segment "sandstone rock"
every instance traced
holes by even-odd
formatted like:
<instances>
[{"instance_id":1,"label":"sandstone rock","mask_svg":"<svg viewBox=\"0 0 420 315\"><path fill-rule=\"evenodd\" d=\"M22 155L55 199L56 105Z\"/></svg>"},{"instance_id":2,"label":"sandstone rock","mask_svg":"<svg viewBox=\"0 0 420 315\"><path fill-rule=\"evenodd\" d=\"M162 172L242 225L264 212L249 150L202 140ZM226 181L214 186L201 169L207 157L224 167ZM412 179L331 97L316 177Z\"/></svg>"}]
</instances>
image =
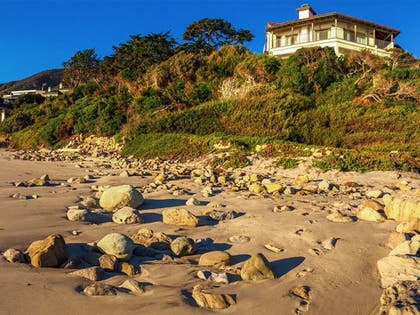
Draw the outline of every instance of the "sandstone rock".
<instances>
[{"instance_id":1,"label":"sandstone rock","mask_svg":"<svg viewBox=\"0 0 420 315\"><path fill-rule=\"evenodd\" d=\"M267 191L269 193L280 192L284 190L284 186L282 184L274 182L268 181L263 181L262 183L264 187Z\"/></svg>"},{"instance_id":2,"label":"sandstone rock","mask_svg":"<svg viewBox=\"0 0 420 315\"><path fill-rule=\"evenodd\" d=\"M194 215L190 212L188 210L179 208L174 208L176 209L166 209L162 211L162 217L163 223L168 224L186 226L196 227L199 223L199 219Z\"/></svg>"},{"instance_id":3,"label":"sandstone rock","mask_svg":"<svg viewBox=\"0 0 420 315\"><path fill-rule=\"evenodd\" d=\"M93 283L89 285L83 290L84 294L88 296L110 296L115 295L117 294L115 288L111 285L106 284L102 283Z\"/></svg>"},{"instance_id":4,"label":"sandstone rock","mask_svg":"<svg viewBox=\"0 0 420 315\"><path fill-rule=\"evenodd\" d=\"M144 200L142 195L135 188L130 185L121 185L123 186L118 186L107 189L102 193L99 203L101 207L105 209L110 211L114 211L126 206L136 209L142 205Z\"/></svg>"},{"instance_id":5,"label":"sandstone rock","mask_svg":"<svg viewBox=\"0 0 420 315\"><path fill-rule=\"evenodd\" d=\"M126 170L125 170L118 175L121 177L129 177L130 175L130 173Z\"/></svg>"},{"instance_id":6,"label":"sandstone rock","mask_svg":"<svg viewBox=\"0 0 420 315\"><path fill-rule=\"evenodd\" d=\"M131 237L134 242L134 243L143 245L146 247L151 247L158 250L166 250L170 249L170 245L172 241L172 239L162 232L154 232L151 230L146 228L142 228L135 234L131 236Z\"/></svg>"},{"instance_id":7,"label":"sandstone rock","mask_svg":"<svg viewBox=\"0 0 420 315\"><path fill-rule=\"evenodd\" d=\"M25 258L23 252L19 250L11 248L9 248L3 253L3 257L9 262L14 263L23 263L25 262Z\"/></svg>"},{"instance_id":8,"label":"sandstone rock","mask_svg":"<svg viewBox=\"0 0 420 315\"><path fill-rule=\"evenodd\" d=\"M114 212L114 213L112 217L113 222L114 222L118 224L127 224L142 223L142 220L140 216L136 210L130 207L124 207Z\"/></svg>"},{"instance_id":9,"label":"sandstone rock","mask_svg":"<svg viewBox=\"0 0 420 315\"><path fill-rule=\"evenodd\" d=\"M117 263L117 259L115 256L107 254L103 254L99 259L99 264L101 268L108 271L112 271L116 270Z\"/></svg>"},{"instance_id":10,"label":"sandstone rock","mask_svg":"<svg viewBox=\"0 0 420 315\"><path fill-rule=\"evenodd\" d=\"M339 212L334 212L326 216L329 221L337 223L346 223L353 222L353 219L350 217L344 215Z\"/></svg>"},{"instance_id":11,"label":"sandstone rock","mask_svg":"<svg viewBox=\"0 0 420 315\"><path fill-rule=\"evenodd\" d=\"M420 281L398 281L384 290L380 299L380 315L416 315L420 314Z\"/></svg>"},{"instance_id":12,"label":"sandstone rock","mask_svg":"<svg viewBox=\"0 0 420 315\"><path fill-rule=\"evenodd\" d=\"M416 235L411 238L411 239L404 242L403 242L394 248L389 254L389 256L402 255L420 255L420 235Z\"/></svg>"},{"instance_id":13,"label":"sandstone rock","mask_svg":"<svg viewBox=\"0 0 420 315\"><path fill-rule=\"evenodd\" d=\"M204 254L200 256L199 263L199 265L204 266L214 266L229 265L231 258L230 254L226 252L222 251L213 251Z\"/></svg>"},{"instance_id":14,"label":"sandstone rock","mask_svg":"<svg viewBox=\"0 0 420 315\"><path fill-rule=\"evenodd\" d=\"M241 272L241 278L244 280L253 280L274 279L275 276L268 261L263 255L259 253L252 256L246 261L242 267Z\"/></svg>"},{"instance_id":15,"label":"sandstone rock","mask_svg":"<svg viewBox=\"0 0 420 315\"><path fill-rule=\"evenodd\" d=\"M118 271L125 274L129 276L132 276L136 274L136 269L133 264L132 264L128 262L122 262L118 264Z\"/></svg>"},{"instance_id":16,"label":"sandstone rock","mask_svg":"<svg viewBox=\"0 0 420 315\"><path fill-rule=\"evenodd\" d=\"M420 258L418 257L407 255L400 255L396 256L388 256L381 259L377 262L377 266L381 277L381 282L383 289L393 284L398 281L403 281L407 280L416 281L420 279Z\"/></svg>"},{"instance_id":17,"label":"sandstone rock","mask_svg":"<svg viewBox=\"0 0 420 315\"><path fill-rule=\"evenodd\" d=\"M385 218L378 212L371 208L367 207L361 209L359 209L356 215L358 219L373 222L384 222Z\"/></svg>"},{"instance_id":18,"label":"sandstone rock","mask_svg":"<svg viewBox=\"0 0 420 315\"><path fill-rule=\"evenodd\" d=\"M65 244L64 240L62 236L58 234L53 234L42 240L34 241L36 242L31 243L26 252L27 252L30 259L31 264L36 267L59 267L66 259L65 251L64 250Z\"/></svg>"},{"instance_id":19,"label":"sandstone rock","mask_svg":"<svg viewBox=\"0 0 420 315\"><path fill-rule=\"evenodd\" d=\"M366 192L366 196L370 198L381 198L383 196L383 192L380 190L370 190Z\"/></svg>"},{"instance_id":20,"label":"sandstone rock","mask_svg":"<svg viewBox=\"0 0 420 315\"><path fill-rule=\"evenodd\" d=\"M362 201L363 202L359 205L359 209L366 208L370 208L376 211L379 211L384 210L384 205L383 205L377 201L370 199L369 199Z\"/></svg>"},{"instance_id":21,"label":"sandstone rock","mask_svg":"<svg viewBox=\"0 0 420 315\"><path fill-rule=\"evenodd\" d=\"M103 253L113 255L119 260L128 260L131 258L133 250L135 246L132 240L127 236L123 234L117 233L109 233L99 241L97 245L98 247Z\"/></svg>"},{"instance_id":22,"label":"sandstone rock","mask_svg":"<svg viewBox=\"0 0 420 315\"><path fill-rule=\"evenodd\" d=\"M405 195L407 196L390 197L384 198L385 206L385 210L384 208L385 213L389 219L394 219L398 221L409 221L412 219L420 218L420 196L413 196Z\"/></svg>"},{"instance_id":23,"label":"sandstone rock","mask_svg":"<svg viewBox=\"0 0 420 315\"><path fill-rule=\"evenodd\" d=\"M305 184L309 182L309 179L307 175L299 175L295 178L294 183L298 185L301 184Z\"/></svg>"},{"instance_id":24,"label":"sandstone rock","mask_svg":"<svg viewBox=\"0 0 420 315\"><path fill-rule=\"evenodd\" d=\"M142 285L137 281L133 279L126 279L120 286L119 284L119 288L127 289L128 290L132 293L138 295L136 294L140 294L144 293L144 289Z\"/></svg>"},{"instance_id":25,"label":"sandstone rock","mask_svg":"<svg viewBox=\"0 0 420 315\"><path fill-rule=\"evenodd\" d=\"M202 285L197 285L193 287L192 295L193 299L194 299L198 306L205 308L212 309L223 309L227 308L232 305L236 304L236 303L232 296L227 294L213 294L204 292Z\"/></svg>"},{"instance_id":26,"label":"sandstone rock","mask_svg":"<svg viewBox=\"0 0 420 315\"><path fill-rule=\"evenodd\" d=\"M86 209L76 209L70 208L67 212L67 214L66 214L69 221L86 221L89 213Z\"/></svg>"},{"instance_id":27,"label":"sandstone rock","mask_svg":"<svg viewBox=\"0 0 420 315\"><path fill-rule=\"evenodd\" d=\"M95 267L86 268L77 270L73 272L69 273L69 275L73 276L77 276L85 278L92 281L100 281L103 276L104 272L102 268L98 267L95 266Z\"/></svg>"},{"instance_id":28,"label":"sandstone rock","mask_svg":"<svg viewBox=\"0 0 420 315\"><path fill-rule=\"evenodd\" d=\"M189 206L196 206L200 205L200 201L193 197L191 198L190 198L186 201L186 205Z\"/></svg>"},{"instance_id":29,"label":"sandstone rock","mask_svg":"<svg viewBox=\"0 0 420 315\"><path fill-rule=\"evenodd\" d=\"M318 190L322 192L330 192L328 191L332 190L333 186L331 183L325 180L321 181L318 185Z\"/></svg>"},{"instance_id":30,"label":"sandstone rock","mask_svg":"<svg viewBox=\"0 0 420 315\"><path fill-rule=\"evenodd\" d=\"M249 185L248 190L252 193L258 194L263 192L264 190L264 186L260 185L262 184L256 183L251 183L253 184Z\"/></svg>"},{"instance_id":31,"label":"sandstone rock","mask_svg":"<svg viewBox=\"0 0 420 315\"><path fill-rule=\"evenodd\" d=\"M284 249L282 248L280 248L271 244L265 244L264 247L269 250L273 252L278 253L284 251Z\"/></svg>"},{"instance_id":32,"label":"sandstone rock","mask_svg":"<svg viewBox=\"0 0 420 315\"><path fill-rule=\"evenodd\" d=\"M405 233L393 232L392 232L389 237L388 242L387 240L386 246L392 249L396 247L403 242L404 242L409 239L406 235Z\"/></svg>"},{"instance_id":33,"label":"sandstone rock","mask_svg":"<svg viewBox=\"0 0 420 315\"><path fill-rule=\"evenodd\" d=\"M183 237L178 237L171 243L170 247L173 253L177 256L182 256L191 255L194 251L195 250L195 246L194 242L191 238Z\"/></svg>"},{"instance_id":34,"label":"sandstone rock","mask_svg":"<svg viewBox=\"0 0 420 315\"><path fill-rule=\"evenodd\" d=\"M420 218L413 218L408 221L401 222L396 228L397 233L398 232L411 233L420 233Z\"/></svg>"}]
</instances>

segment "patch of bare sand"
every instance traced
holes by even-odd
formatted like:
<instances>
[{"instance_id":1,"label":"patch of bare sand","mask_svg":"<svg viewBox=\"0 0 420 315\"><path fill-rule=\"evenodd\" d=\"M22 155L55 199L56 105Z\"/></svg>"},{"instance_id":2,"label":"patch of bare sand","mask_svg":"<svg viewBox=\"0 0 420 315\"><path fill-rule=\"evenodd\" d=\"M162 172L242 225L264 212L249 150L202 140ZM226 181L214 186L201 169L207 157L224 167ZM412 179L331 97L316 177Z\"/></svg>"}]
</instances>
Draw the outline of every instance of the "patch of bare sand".
<instances>
[{"instance_id":1,"label":"patch of bare sand","mask_svg":"<svg viewBox=\"0 0 420 315\"><path fill-rule=\"evenodd\" d=\"M87 168L74 168L75 162L41 162L9 160L5 151L0 152L0 252L10 247L25 249L33 241L54 233L62 233L67 243L93 242L113 231L131 235L140 228L145 227L171 235L183 235L196 239L209 238L213 240L212 249L227 250L232 256L237 267L252 254L262 252L272 264L278 279L254 282L235 281L214 290L218 292L236 294L237 304L221 312L232 314L293 314L300 300L289 296L289 289L306 284L311 288L311 299L308 314L369 314L377 305L381 292L376 265L377 260L387 255L389 251L384 245L396 225L392 220L381 224L369 222L333 223L325 219L329 205L339 202L353 202L342 197L333 198L322 195L292 196L283 195L273 198L264 198L226 191L209 198L202 198L200 192L202 187L188 179L174 181L178 186L189 189L202 201L210 201L227 205L226 210L234 210L244 214L238 218L195 228L181 228L161 223L161 212L165 208L183 205L189 196L175 196L164 190L144 194L145 204L140 211L145 221L143 224L119 225L109 222L96 225L83 222L70 222L65 218L66 206L74 205L80 195L90 194L90 184L75 184L70 187L14 187L9 182L26 180L48 173L52 181L63 182L70 177L85 176ZM190 298L187 291L200 281L195 276L197 271L205 268L188 264L174 265L153 261L142 265L142 273L134 277L138 281L149 284L144 295L138 296L124 294L108 297L87 297L77 291L87 282L78 278L70 277L67 270L46 268L36 269L24 264L12 264L0 260L0 284L1 314L136 314L140 313L157 314L208 314L208 311L189 304ZM347 174L330 172L318 176L339 182L353 181L382 187L387 184L395 184L396 176L394 172L385 173ZM96 179L94 184L105 185L130 184L141 187L153 178L105 176ZM295 211L281 213L271 212L274 206L287 203L294 205ZM40 195L39 199L23 200L9 198L15 192ZM338 239L335 248L330 250L323 249L319 242L332 237ZM244 243L232 243L227 239L234 235L247 235L251 241ZM263 246L269 243L285 250L278 253L271 252ZM205 206L188 207L193 213L200 215ZM303 169L282 172L292 178ZM297 273L305 269L314 270L301 277L297 277ZM116 283L121 279L117 277L106 281ZM76 236L70 233L74 230L82 232Z\"/></svg>"}]
</instances>

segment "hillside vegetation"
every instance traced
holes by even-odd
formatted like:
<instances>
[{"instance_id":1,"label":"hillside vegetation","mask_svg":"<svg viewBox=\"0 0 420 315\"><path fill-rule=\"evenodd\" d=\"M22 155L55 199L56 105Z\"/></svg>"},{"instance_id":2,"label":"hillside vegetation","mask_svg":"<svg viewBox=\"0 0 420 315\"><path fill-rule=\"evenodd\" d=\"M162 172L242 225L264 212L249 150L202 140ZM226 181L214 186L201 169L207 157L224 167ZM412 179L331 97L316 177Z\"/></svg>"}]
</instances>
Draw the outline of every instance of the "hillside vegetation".
<instances>
[{"instance_id":1,"label":"hillside vegetation","mask_svg":"<svg viewBox=\"0 0 420 315\"><path fill-rule=\"evenodd\" d=\"M303 145L334 147L334 154L319 161L318 166L325 170L333 167L346 170L391 169L397 168L418 171L420 167L420 79L419 62L408 53L396 48L390 58L379 58L367 52L356 53L343 57L337 57L331 48L313 48L300 50L284 61L268 55L252 53L240 44L251 39L252 35L241 30L232 33L222 29L222 33L230 34L229 40L213 42L203 36L198 30L215 25L199 24L184 33L185 42L178 45L169 33L130 36L129 41L114 48L114 54L99 61L92 48L78 53L65 64L64 78L74 87L72 93L44 99L26 96L16 101L12 113L0 127L2 132L12 134L12 144L21 147L60 146L73 135L80 133L113 136L126 142L125 153L145 157L191 157L212 151L217 143L228 143L237 150L229 159L237 164L245 161L243 155L253 150L257 144L269 144L262 152L267 155L294 157L304 153Z\"/></svg>"}]
</instances>

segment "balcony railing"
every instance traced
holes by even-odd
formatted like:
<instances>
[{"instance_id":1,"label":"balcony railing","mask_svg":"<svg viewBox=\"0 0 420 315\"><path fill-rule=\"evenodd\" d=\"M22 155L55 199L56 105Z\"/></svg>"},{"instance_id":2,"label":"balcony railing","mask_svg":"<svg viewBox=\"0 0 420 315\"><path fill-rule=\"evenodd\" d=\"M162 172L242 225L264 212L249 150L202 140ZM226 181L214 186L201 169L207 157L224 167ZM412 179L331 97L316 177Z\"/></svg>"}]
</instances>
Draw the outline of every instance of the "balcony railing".
<instances>
[{"instance_id":1,"label":"balcony railing","mask_svg":"<svg viewBox=\"0 0 420 315\"><path fill-rule=\"evenodd\" d=\"M388 41L377 39L376 38L374 42L372 37L368 37L361 33L357 33L356 37L354 32L344 30L339 34L337 34L337 30L335 35L329 30L318 31L313 33L312 40L307 36L301 38L295 34L287 37L282 40L281 38L277 38L274 44L274 48L281 48L291 46L304 44L309 43L322 41L332 39L338 39L374 48L375 46L380 49L386 49L391 42L392 41Z\"/></svg>"}]
</instances>

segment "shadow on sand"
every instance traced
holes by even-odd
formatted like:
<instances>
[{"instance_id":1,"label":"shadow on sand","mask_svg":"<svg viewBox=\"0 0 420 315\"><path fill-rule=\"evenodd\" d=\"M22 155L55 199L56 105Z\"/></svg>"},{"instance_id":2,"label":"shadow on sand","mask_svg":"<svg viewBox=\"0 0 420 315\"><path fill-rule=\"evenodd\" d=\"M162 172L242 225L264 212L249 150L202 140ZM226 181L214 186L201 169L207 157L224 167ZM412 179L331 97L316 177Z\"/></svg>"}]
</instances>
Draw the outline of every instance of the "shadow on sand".
<instances>
[{"instance_id":1,"label":"shadow on sand","mask_svg":"<svg viewBox=\"0 0 420 315\"><path fill-rule=\"evenodd\" d=\"M292 257L278 260L271 262L271 267L277 278L282 276L295 268L301 264L305 259L304 257L300 256L296 257Z\"/></svg>"}]
</instances>

